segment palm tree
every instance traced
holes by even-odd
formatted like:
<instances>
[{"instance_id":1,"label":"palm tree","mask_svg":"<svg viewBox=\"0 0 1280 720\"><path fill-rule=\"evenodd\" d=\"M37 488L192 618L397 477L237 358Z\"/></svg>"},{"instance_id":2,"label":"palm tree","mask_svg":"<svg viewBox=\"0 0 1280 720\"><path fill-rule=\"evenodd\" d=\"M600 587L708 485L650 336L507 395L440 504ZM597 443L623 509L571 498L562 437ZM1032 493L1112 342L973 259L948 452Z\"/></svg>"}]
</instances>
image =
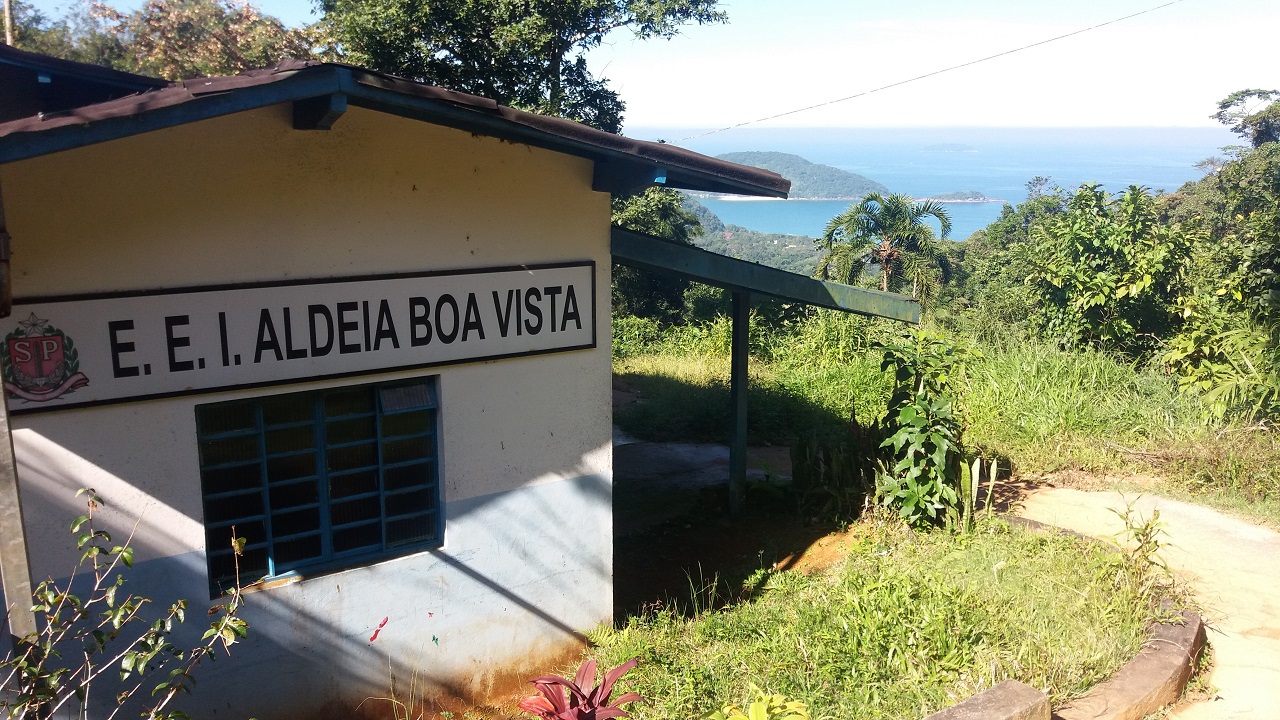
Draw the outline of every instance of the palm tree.
<instances>
[{"instance_id":1,"label":"palm tree","mask_svg":"<svg viewBox=\"0 0 1280 720\"><path fill-rule=\"evenodd\" d=\"M916 202L908 195L872 193L830 221L818 243L827 251L819 266L818 275L825 278L851 282L862 273L868 263L880 265L880 289L887 291L897 286L904 278L911 277L913 298L930 292L935 268L944 282L950 276L950 265L936 243L932 227L924 219L933 216L941 225L941 238L946 238L952 228L949 216L942 204L932 201Z\"/></svg>"}]
</instances>

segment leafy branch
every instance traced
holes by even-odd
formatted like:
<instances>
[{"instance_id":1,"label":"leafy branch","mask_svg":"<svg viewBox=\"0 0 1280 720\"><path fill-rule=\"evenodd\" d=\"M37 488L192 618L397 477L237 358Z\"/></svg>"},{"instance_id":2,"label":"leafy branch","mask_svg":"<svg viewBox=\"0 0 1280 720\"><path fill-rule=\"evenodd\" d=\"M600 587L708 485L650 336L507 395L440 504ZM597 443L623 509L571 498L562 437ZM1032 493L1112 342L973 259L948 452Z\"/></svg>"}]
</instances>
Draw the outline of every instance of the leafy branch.
<instances>
[{"instance_id":1,"label":"leafy branch","mask_svg":"<svg viewBox=\"0 0 1280 720\"><path fill-rule=\"evenodd\" d=\"M180 711L165 711L178 692L189 692L195 669L204 659L211 658L220 644L228 653L230 645L247 634L248 624L237 615L243 603L238 583L225 602L209 611L216 617L196 648L180 649L170 641L175 627L185 621L187 600L176 600L159 618L148 622L143 613L152 600L123 590L126 581L122 570L133 568L132 532L123 544L113 544L110 533L95 526L95 516L104 503L93 489L81 489L76 496L84 496L87 511L69 524L81 555L68 580L61 586L51 579L40 583L34 593L32 610L40 616L37 632L21 639L16 650L0 662L0 672L7 672L0 684L0 707L11 720L50 717L64 707L75 708L77 717L86 717L94 682L108 671L117 670L124 689L118 692L107 720L113 720L152 678L163 669L174 665L164 681L155 685L139 716L150 719L187 717ZM87 574L93 579L87 593L73 594L78 577ZM232 537L237 559L242 551L245 539Z\"/></svg>"}]
</instances>

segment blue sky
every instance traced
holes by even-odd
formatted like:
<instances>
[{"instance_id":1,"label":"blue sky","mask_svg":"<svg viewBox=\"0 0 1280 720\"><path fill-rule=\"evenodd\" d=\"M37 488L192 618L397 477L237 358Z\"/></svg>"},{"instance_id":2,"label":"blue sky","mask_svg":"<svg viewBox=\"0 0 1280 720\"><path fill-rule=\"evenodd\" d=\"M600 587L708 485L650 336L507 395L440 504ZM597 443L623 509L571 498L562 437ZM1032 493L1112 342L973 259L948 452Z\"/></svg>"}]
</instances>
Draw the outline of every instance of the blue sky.
<instances>
[{"instance_id":1,"label":"blue sky","mask_svg":"<svg viewBox=\"0 0 1280 720\"><path fill-rule=\"evenodd\" d=\"M592 69L609 80L628 104L627 125L713 127L743 122L850 95L1160 6L1167 0L1074 0L1065 3L1030 0L897 0L888 4L842 0L721 0L730 23L690 28L674 40L635 41L626 31L617 32L589 56ZM1007 126L1016 127L1209 126L1216 101L1238 88L1280 88L1280 65L1274 60L1275 28L1280 27L1280 3L1275 0L1180 0L1168 7L1035 48L881 92L767 122L762 126ZM292 25L314 20L312 0L261 0L258 7ZM45 11L67 6L64 0L34 0ZM135 8L141 0L117 4Z\"/></svg>"}]
</instances>

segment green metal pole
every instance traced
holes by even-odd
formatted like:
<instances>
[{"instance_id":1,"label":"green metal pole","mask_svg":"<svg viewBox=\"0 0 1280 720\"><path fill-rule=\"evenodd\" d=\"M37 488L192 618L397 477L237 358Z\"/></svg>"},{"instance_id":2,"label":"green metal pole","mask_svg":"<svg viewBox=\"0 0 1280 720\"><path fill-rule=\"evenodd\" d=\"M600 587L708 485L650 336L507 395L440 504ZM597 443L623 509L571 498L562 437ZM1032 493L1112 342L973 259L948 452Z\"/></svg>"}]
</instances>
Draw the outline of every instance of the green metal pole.
<instances>
[{"instance_id":1,"label":"green metal pole","mask_svg":"<svg viewBox=\"0 0 1280 720\"><path fill-rule=\"evenodd\" d=\"M731 358L731 402L732 424L730 441L729 486L729 513L735 516L741 514L744 505L747 462L747 407L750 305L750 293L745 291L734 291L732 295L732 335Z\"/></svg>"}]
</instances>

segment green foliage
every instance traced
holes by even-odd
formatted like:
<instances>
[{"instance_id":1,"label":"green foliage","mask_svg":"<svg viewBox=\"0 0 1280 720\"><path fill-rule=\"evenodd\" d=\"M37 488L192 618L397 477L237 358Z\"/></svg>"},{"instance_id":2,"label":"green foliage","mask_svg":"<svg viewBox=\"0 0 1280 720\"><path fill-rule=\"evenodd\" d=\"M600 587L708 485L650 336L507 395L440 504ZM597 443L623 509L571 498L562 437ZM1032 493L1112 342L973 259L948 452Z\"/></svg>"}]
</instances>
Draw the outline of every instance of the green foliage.
<instances>
[{"instance_id":1,"label":"green foliage","mask_svg":"<svg viewBox=\"0 0 1280 720\"><path fill-rule=\"evenodd\" d=\"M20 2L15 7L17 32L16 45L22 49L71 60L175 80L216 75L227 75L264 67L288 58L310 58L318 37L313 29L286 28L279 20L263 14L253 6L231 0L149 0L141 8L125 13L105 3L86 4L55 20Z\"/></svg>"},{"instance_id":2,"label":"green foliage","mask_svg":"<svg viewBox=\"0 0 1280 720\"><path fill-rule=\"evenodd\" d=\"M103 501L91 488L77 492L86 496L87 514L79 516L70 524L81 555L77 572L88 571L89 593L72 593L77 573L63 587L50 580L40 583L34 593L33 611L37 616L37 633L20 639L15 649L0 664L0 672L7 672L0 690L0 708L10 717L54 717L64 706L78 717L87 717L91 688L103 673L117 672L122 689L115 697L116 713L137 697L141 718L186 718L185 713L164 710L179 693L190 691L195 670L206 658L212 660L219 645L228 652L231 645L247 635L248 624L237 615L242 603L238 586L224 602L209 609L214 619L197 647L181 650L170 641L174 628L186 619L187 600L178 600L151 622L144 616L152 600L123 590L126 580L122 569L132 568L133 551L129 544L114 545L109 532L95 528L94 518ZM237 556L243 551L244 538L231 539ZM141 691L158 676L164 679L151 686L148 701Z\"/></svg>"},{"instance_id":3,"label":"green foliage","mask_svg":"<svg viewBox=\"0 0 1280 720\"><path fill-rule=\"evenodd\" d=\"M682 197L678 192L666 188L650 187L634 196L613 199L612 223L617 226L684 245L689 245L703 232L697 218L685 208ZM690 284L687 280L667 274L615 265L613 270L612 303L614 313L655 319L668 324L684 317L685 309L684 295Z\"/></svg>"},{"instance_id":4,"label":"green foliage","mask_svg":"<svg viewBox=\"0 0 1280 720\"><path fill-rule=\"evenodd\" d=\"M1280 141L1280 102L1271 102L1280 99L1280 91L1255 89L1247 89L1234 92L1219 102L1218 111L1211 117L1228 126L1235 133L1250 142L1255 148L1267 143ZM1263 104L1261 109L1255 109L1258 104Z\"/></svg>"},{"instance_id":5,"label":"green foliage","mask_svg":"<svg viewBox=\"0 0 1280 720\"><path fill-rule=\"evenodd\" d=\"M999 218L967 239L946 246L953 270L951 280L942 291L932 317L957 331L989 343L1021 339L1033 299L1031 290L1024 281L1033 271L1024 253L1015 250L1031 241L1031 229L1049 216L1064 212L1066 199L1060 188L1046 194L1045 188L1051 182L1048 178L1038 177L1027 183L1028 199L1017 205L1004 205Z\"/></svg>"},{"instance_id":6,"label":"green foliage","mask_svg":"<svg viewBox=\"0 0 1280 720\"><path fill-rule=\"evenodd\" d=\"M637 720L704 717L751 683L790 698L804 698L812 717L875 719L921 717L1010 677L1045 690L1057 704L1082 692L1130 660L1144 642L1147 624L1156 614L1151 597L1134 593L1127 563L1103 547L1056 535L1038 535L994 521L981 521L973 534L908 532L899 524L872 520L854 526L847 559L824 573L759 571L743 585L750 600L684 617L669 609L630 619L621 629L603 628L593 634L593 655L606 665L639 654L642 665L629 675L629 688L653 700L653 706L633 706Z\"/></svg>"},{"instance_id":7,"label":"green foliage","mask_svg":"<svg viewBox=\"0 0 1280 720\"><path fill-rule=\"evenodd\" d=\"M124 70L127 65L126 50L114 35L108 32L101 18L86 6L71 9L64 16L56 18L48 16L35 7L20 0L15 0L13 7L15 35L15 47L26 51L39 53L74 61L100 65Z\"/></svg>"},{"instance_id":8,"label":"green foliage","mask_svg":"<svg viewBox=\"0 0 1280 720\"><path fill-rule=\"evenodd\" d=\"M1187 265L1185 289L1175 300L1175 308L1183 323L1180 332L1170 340L1163 358L1177 376L1183 390L1200 395L1213 418L1235 413L1251 418L1280 418L1280 143L1271 142L1244 153L1221 167L1215 175L1182 189L1165 203L1169 216L1201 224L1209 238L1196 246Z\"/></svg>"},{"instance_id":9,"label":"green foliage","mask_svg":"<svg viewBox=\"0 0 1280 720\"><path fill-rule=\"evenodd\" d=\"M964 367L975 353L940 336L919 331L910 344L885 346L882 370L892 371L894 387L882 425L886 437L881 446L892 450L879 479L878 495L883 504L896 510L903 519L915 526L942 523L957 524L960 509L968 502L960 493L964 422L955 405L955 398L964 386Z\"/></svg>"},{"instance_id":10,"label":"green foliage","mask_svg":"<svg viewBox=\"0 0 1280 720\"><path fill-rule=\"evenodd\" d=\"M600 45L611 31L627 27L639 39L675 37L684 24L723 22L726 16L716 8L716 0L588 0L581 2L548 2L532 4L513 0L479 0L464 3L421 0L321 0L320 5L340 47L351 62L412 79L488 97L508 105L574 119L611 132L619 132L624 104L603 78L596 78L587 67L585 52Z\"/></svg>"},{"instance_id":11,"label":"green foliage","mask_svg":"<svg viewBox=\"0 0 1280 720\"><path fill-rule=\"evenodd\" d=\"M848 283L856 282L869 262L879 266L880 290L898 292L904 285L911 287L911 295L927 305L937 295L942 283L949 279L950 265L936 243L933 230L924 220L931 216L941 223L941 237L946 238L950 231L950 217L942 205L931 201L915 202L909 196L898 194L886 196L874 192L831 220L817 244L826 252L816 274L820 277Z\"/></svg>"},{"instance_id":12,"label":"green foliage","mask_svg":"<svg viewBox=\"0 0 1280 720\"><path fill-rule=\"evenodd\" d=\"M726 703L721 709L707 716L705 720L809 720L808 708L804 703L779 694L769 694L753 683L750 686L751 700L744 711L730 703Z\"/></svg>"},{"instance_id":13,"label":"green foliage","mask_svg":"<svg viewBox=\"0 0 1280 720\"><path fill-rule=\"evenodd\" d=\"M778 174L792 182L789 198L826 199L857 199L873 193L889 194L888 188L866 177L831 166L817 164L797 155L777 152L747 151L727 153L717 156L719 159L769 170Z\"/></svg>"},{"instance_id":14,"label":"green foliage","mask_svg":"<svg viewBox=\"0 0 1280 720\"><path fill-rule=\"evenodd\" d=\"M311 59L311 37L303 30L285 27L279 20L263 14L251 5L233 0L149 0L140 8L127 14L102 4L94 5L95 15L103 20L103 31L122 47L122 69L174 80L232 74L265 67L288 58Z\"/></svg>"},{"instance_id":15,"label":"green foliage","mask_svg":"<svg viewBox=\"0 0 1280 720\"><path fill-rule=\"evenodd\" d=\"M1179 225L1160 223L1155 201L1145 188L1133 186L1114 199L1095 184L1084 184L1069 201L1066 212L1050 216L1031 228L1032 241L1022 246L1019 258L1033 268L1026 281L1034 291L1035 305L1031 318L1034 328L1066 347L1090 347L1118 351L1137 357L1147 355L1176 325L1176 315L1171 305L1178 291L1184 263L1198 234Z\"/></svg>"},{"instance_id":16,"label":"green foliage","mask_svg":"<svg viewBox=\"0 0 1280 720\"><path fill-rule=\"evenodd\" d=\"M884 454L881 448L884 434L878 422L874 421L868 426L860 425L855 415L850 418L845 436L821 443L814 435L803 437L791 445L792 489L801 512L808 517L827 518L839 523L858 518L869 496L875 493L877 460Z\"/></svg>"},{"instance_id":17,"label":"green foliage","mask_svg":"<svg viewBox=\"0 0 1280 720\"><path fill-rule=\"evenodd\" d=\"M1157 365L1136 363L1099 350L1067 350L1033 339L981 343L982 356L966 364L965 445L970 455L999 458L1000 471L1029 476L1058 471L1157 474L1165 480L1163 491L1194 495L1197 501L1217 504L1280 525L1280 435L1258 424L1242 425L1240 417L1206 418L1199 393L1180 393L1174 378ZM885 409L892 379L880 371L881 355L871 344L900 338L898 325L826 310L770 328L753 322L748 422L750 442L792 446L797 481L808 471L801 499L819 517L843 516L857 505L866 467L853 458L873 456L851 438L850 419L878 418ZM727 441L730 324L725 320L693 326L661 327L655 322L615 318L615 342L627 337L626 354L615 356L615 377L638 393L640 401L619 407L614 419L628 434L652 441L721 442Z\"/></svg>"}]
</instances>

